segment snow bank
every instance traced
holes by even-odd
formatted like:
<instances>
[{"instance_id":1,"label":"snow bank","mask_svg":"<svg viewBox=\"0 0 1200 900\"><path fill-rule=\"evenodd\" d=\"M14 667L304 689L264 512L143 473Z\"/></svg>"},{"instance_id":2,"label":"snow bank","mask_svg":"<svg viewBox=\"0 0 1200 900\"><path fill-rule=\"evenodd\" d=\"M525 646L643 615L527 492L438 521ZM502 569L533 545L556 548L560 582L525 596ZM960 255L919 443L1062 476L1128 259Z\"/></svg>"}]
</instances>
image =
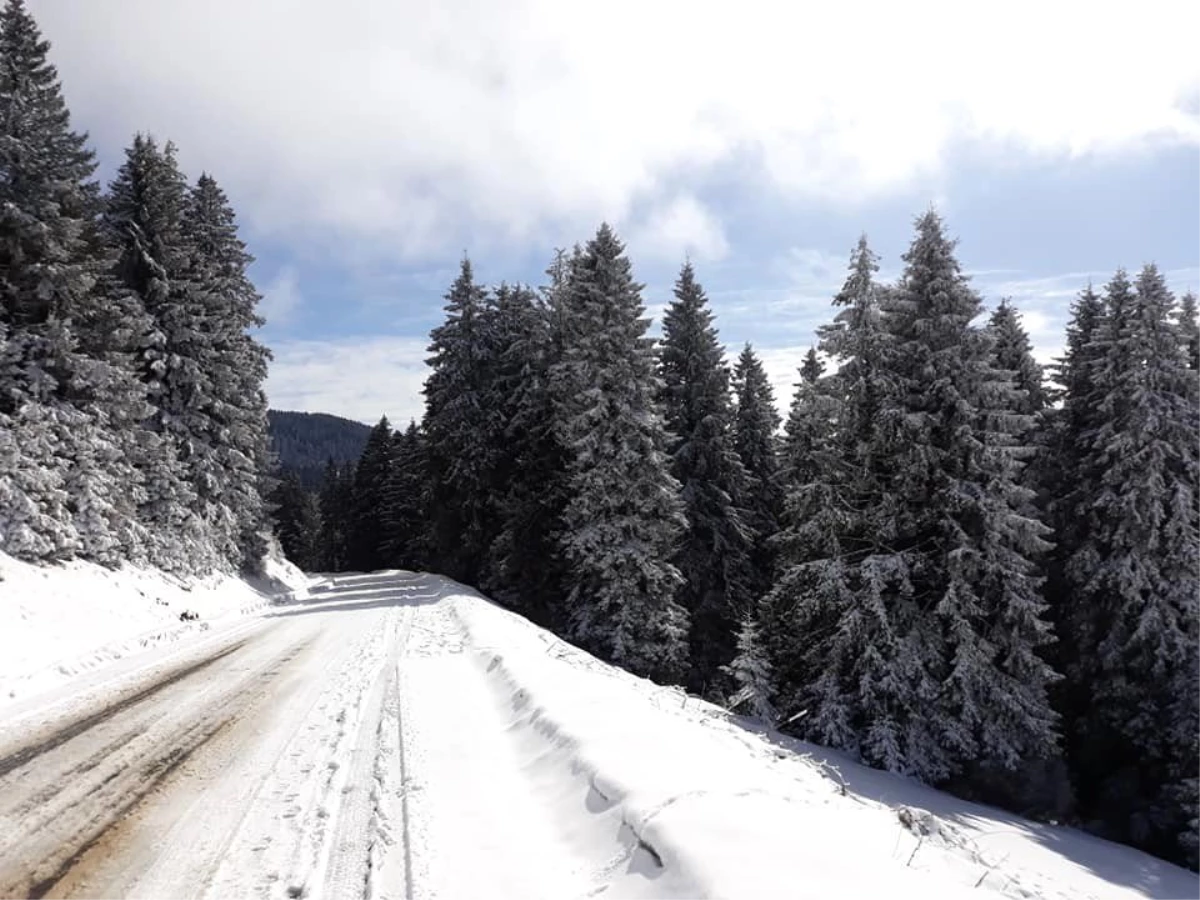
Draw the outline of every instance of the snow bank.
<instances>
[{"instance_id":1,"label":"snow bank","mask_svg":"<svg viewBox=\"0 0 1200 900\"><path fill-rule=\"evenodd\" d=\"M227 575L212 575L202 579L180 579L156 570L127 565L116 571L79 560L54 567L36 567L0 553L0 705L46 688L104 664L260 610L271 603L306 598L310 579L279 555L267 559L264 576L246 580ZM180 619L185 612L198 618Z\"/></svg>"},{"instance_id":2,"label":"snow bank","mask_svg":"<svg viewBox=\"0 0 1200 900\"><path fill-rule=\"evenodd\" d=\"M465 589L446 598L502 705L511 711L513 730L542 749L530 754L530 768L545 777L575 778L588 812L604 815L615 807L658 873L665 895L731 897L918 897L929 900L989 890L1002 896L1050 900L1197 897L1197 876L1130 848L1112 844L1066 828L1042 825L942 794L910 780L866 768L819 748L759 729L713 705L612 668Z\"/></svg>"}]
</instances>

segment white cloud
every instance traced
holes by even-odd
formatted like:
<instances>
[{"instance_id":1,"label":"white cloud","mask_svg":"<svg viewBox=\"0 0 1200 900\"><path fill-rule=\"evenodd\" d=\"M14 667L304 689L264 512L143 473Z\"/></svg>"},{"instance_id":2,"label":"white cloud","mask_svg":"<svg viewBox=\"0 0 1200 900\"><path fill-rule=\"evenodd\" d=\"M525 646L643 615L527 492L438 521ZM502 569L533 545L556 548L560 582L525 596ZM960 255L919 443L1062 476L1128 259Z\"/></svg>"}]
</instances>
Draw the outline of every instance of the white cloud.
<instances>
[{"instance_id":1,"label":"white cloud","mask_svg":"<svg viewBox=\"0 0 1200 900\"><path fill-rule=\"evenodd\" d=\"M548 0L482 4L464 0L347 0L334 8L314 0L211 0L202 4L154 0L30 0L51 41L77 121L108 147L123 146L136 128L175 138L188 169L210 168L236 198L244 220L259 231L290 236L335 234L339 243L413 255L444 251L469 235L474 246L589 231L601 217L628 227L632 210L666 202L665 224L710 250L720 246L715 228L683 206L671 212L672 185L733 159L757 161L770 189L849 202L938 174L953 143L979 139L1011 160L1025 153L1074 154L1130 148L1154 139L1200 141L1193 35L1200 32L1200 4L1147 0L1133 8L1072 0L981 5L932 0L813 5L744 0L734 8L716 0L617 0L603 6Z\"/></svg>"},{"instance_id":2,"label":"white cloud","mask_svg":"<svg viewBox=\"0 0 1200 900\"><path fill-rule=\"evenodd\" d=\"M259 311L269 324L276 325L287 324L304 301L299 285L298 273L292 266L284 266L261 292L263 298L259 305Z\"/></svg>"},{"instance_id":3,"label":"white cloud","mask_svg":"<svg viewBox=\"0 0 1200 900\"><path fill-rule=\"evenodd\" d=\"M721 260L727 254L729 247L723 228L712 212L691 195L682 193L666 203L655 206L641 223L635 225L629 234L627 241L632 256L640 259L649 258L679 263L687 256L698 262Z\"/></svg>"},{"instance_id":4,"label":"white cloud","mask_svg":"<svg viewBox=\"0 0 1200 900\"><path fill-rule=\"evenodd\" d=\"M425 341L421 339L387 336L379 337L357 336L331 341L277 341L270 345L275 357L270 367L266 390L272 408L313 412L325 412L373 424L385 413L394 426L405 426L410 418L420 420L423 413L422 387L427 374Z\"/></svg>"}]
</instances>

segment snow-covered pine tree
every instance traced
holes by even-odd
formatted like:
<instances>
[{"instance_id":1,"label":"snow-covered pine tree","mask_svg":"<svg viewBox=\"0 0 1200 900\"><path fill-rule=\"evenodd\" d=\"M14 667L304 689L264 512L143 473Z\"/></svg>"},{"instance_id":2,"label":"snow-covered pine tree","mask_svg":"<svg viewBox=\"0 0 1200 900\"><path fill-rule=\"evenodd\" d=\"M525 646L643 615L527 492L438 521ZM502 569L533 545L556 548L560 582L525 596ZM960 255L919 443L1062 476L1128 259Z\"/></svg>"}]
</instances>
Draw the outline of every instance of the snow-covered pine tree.
<instances>
[{"instance_id":1,"label":"snow-covered pine tree","mask_svg":"<svg viewBox=\"0 0 1200 900\"><path fill-rule=\"evenodd\" d=\"M1197 310L1197 299L1195 294L1189 291L1180 298L1178 321L1181 335L1184 342L1186 358L1188 362L1189 369L1193 371L1200 371L1200 321Z\"/></svg>"},{"instance_id":2,"label":"snow-covered pine tree","mask_svg":"<svg viewBox=\"0 0 1200 900\"><path fill-rule=\"evenodd\" d=\"M382 543L385 516L384 491L391 474L392 452L392 432L388 419L384 415L371 431L355 468L349 502L350 517L347 532L347 563L350 570L368 572L381 568L383 564Z\"/></svg>"},{"instance_id":3,"label":"snow-covered pine tree","mask_svg":"<svg viewBox=\"0 0 1200 900\"><path fill-rule=\"evenodd\" d=\"M526 286L503 283L493 292L483 315L486 340L486 371L480 394L481 420L476 440L487 449L481 456L481 465L486 459L485 488L489 500L485 531L487 553L480 580L481 586L497 599L519 609L528 610L520 582L528 573L510 565L512 549L508 521L517 497L530 491L544 491L546 483L531 484L526 481L539 432L536 423L515 424L522 418L543 368L539 355L545 345L546 319L535 292Z\"/></svg>"},{"instance_id":4,"label":"snow-covered pine tree","mask_svg":"<svg viewBox=\"0 0 1200 900\"><path fill-rule=\"evenodd\" d=\"M200 364L205 328L195 283L188 277L189 250L183 225L187 200L186 183L176 163L173 144L160 149L152 138L137 134L110 188L103 224L116 263L108 283L114 302L129 307L149 330L138 329L129 337L138 344L130 350L152 407L144 425L150 436L142 444L137 462L146 492L138 514L154 539L150 559L167 569L205 571L221 564L222 554L204 510L199 510L191 465L205 436L197 430L197 411L203 407L206 376Z\"/></svg>"},{"instance_id":5,"label":"snow-covered pine tree","mask_svg":"<svg viewBox=\"0 0 1200 900\"><path fill-rule=\"evenodd\" d=\"M563 355L549 373L556 404L558 437L570 455L567 468L571 495L563 515L562 551L569 566L567 604L568 633L579 645L639 675L665 681L682 680L687 668L687 613L674 599L682 579L670 560L685 524L678 484L670 474L661 409L656 400L660 389L653 343L647 337L640 285L635 282L623 246L609 225L603 224L573 267L563 315Z\"/></svg>"},{"instance_id":6,"label":"snow-covered pine tree","mask_svg":"<svg viewBox=\"0 0 1200 900\"><path fill-rule=\"evenodd\" d=\"M382 563L386 568L418 569L422 567L427 556L428 479L426 469L424 439L416 423L410 420L409 426L402 433L398 428L393 436L390 451L391 456L389 472L382 494L382 540L380 548Z\"/></svg>"},{"instance_id":7,"label":"snow-covered pine tree","mask_svg":"<svg viewBox=\"0 0 1200 900\"><path fill-rule=\"evenodd\" d=\"M1096 337L1105 318L1105 303L1089 283L1072 304L1072 315L1066 330L1065 354L1053 363L1053 379L1063 389L1061 406L1048 408L1042 415L1041 451L1033 462L1040 503L1053 530L1055 546L1048 559L1045 592L1058 641L1049 654L1057 670L1066 676L1055 690L1056 707L1064 717L1064 745L1069 759L1076 759L1074 723L1080 710L1090 703L1088 688L1079 676L1079 643L1071 631L1087 602L1075 591L1065 573L1067 563L1090 529L1090 521L1077 515L1088 506L1096 473L1084 474L1080 467L1090 463L1087 448L1101 421L1093 380L1103 354Z\"/></svg>"},{"instance_id":8,"label":"snow-covered pine tree","mask_svg":"<svg viewBox=\"0 0 1200 900\"><path fill-rule=\"evenodd\" d=\"M784 485L789 489L812 482L828 464L836 426L839 402L833 380L824 377L826 365L819 357L815 348L810 347L799 370L800 376L785 425L781 451L781 468Z\"/></svg>"},{"instance_id":9,"label":"snow-covered pine tree","mask_svg":"<svg viewBox=\"0 0 1200 900\"><path fill-rule=\"evenodd\" d=\"M275 532L285 556L304 572L316 572L322 567L319 560L320 514L316 498L304 488L295 472L288 471L283 473L271 495Z\"/></svg>"},{"instance_id":10,"label":"snow-covered pine tree","mask_svg":"<svg viewBox=\"0 0 1200 900\"><path fill-rule=\"evenodd\" d=\"M873 279L879 263L863 237L852 254L846 283L832 302L841 310L822 332L822 350L841 362L835 380L838 399L838 430L828 438L828 451L819 466L807 465L811 478L788 491L783 530L779 536L779 579L762 603L763 641L774 668L778 698L788 713L804 713L799 731L813 740L863 756L869 762L896 771L919 771L912 758L914 746L927 738L907 720L923 692L933 689L906 642L918 612L912 598L910 558L895 547L897 507L891 488L899 415L883 320L883 289ZM810 380L820 375L810 363Z\"/></svg>"},{"instance_id":11,"label":"snow-covered pine tree","mask_svg":"<svg viewBox=\"0 0 1200 900\"><path fill-rule=\"evenodd\" d=\"M1054 412L1050 409L1051 393L1046 384L1042 367L1033 357L1031 345L1018 310L1005 298L990 317L986 332L992 340L991 363L995 369L1008 373L1013 389L1001 398L1001 408L1013 415L1023 417L1026 425L1007 442L1021 464L1020 483L1033 491L1024 512L1050 524L1046 498L1041 492L1047 462L1045 449L1053 438Z\"/></svg>"},{"instance_id":12,"label":"snow-covered pine tree","mask_svg":"<svg viewBox=\"0 0 1200 900\"><path fill-rule=\"evenodd\" d=\"M990 761L1012 769L1023 759L1044 757L1054 751L1056 718L1047 701L1047 687L1056 677L1039 655L1053 639L1046 621L1036 561L1048 548L1046 526L1024 513L1032 494L1020 486L1014 447L1017 430L1030 424L1009 412L1014 394L1011 379L991 366L989 336L971 325L983 305L961 270L939 216L932 210L919 218L890 324L895 343L892 368L898 376L902 434L896 469L900 505L896 544L912 558L913 595L920 607L907 642L916 662L938 687L935 693L916 692L924 714L909 726L923 732L910 749L910 761L923 776L937 780L975 762Z\"/></svg>"},{"instance_id":13,"label":"snow-covered pine tree","mask_svg":"<svg viewBox=\"0 0 1200 900\"><path fill-rule=\"evenodd\" d=\"M1067 715L1080 804L1085 815L1101 820L1105 834L1181 859L1180 840L1194 857L1197 738L1197 567L1198 563L1196 414L1192 373L1174 315L1174 300L1157 268L1147 265L1133 285L1120 269L1106 288L1104 314L1092 330L1085 376L1067 384L1066 408L1082 428L1077 436L1083 448L1073 485L1066 486L1059 501L1060 518L1081 523L1061 534L1064 589L1073 600L1063 612L1065 639L1071 642Z\"/></svg>"},{"instance_id":14,"label":"snow-covered pine tree","mask_svg":"<svg viewBox=\"0 0 1200 900\"><path fill-rule=\"evenodd\" d=\"M1072 317L1067 326L1065 354L1053 366L1053 378L1062 388L1061 408L1046 410L1043 415L1042 444L1045 448L1035 463L1043 506L1048 510L1048 522L1055 530L1057 547L1051 562L1048 592L1058 631L1062 635L1067 620L1061 614L1071 600L1058 585L1061 563L1069 554L1068 547L1078 544L1077 530L1087 526L1075 518L1074 508L1080 500L1073 494L1091 481L1082 477L1079 467L1084 464L1088 437L1099 424L1099 411L1095 403L1093 377L1102 354L1096 341L1097 332L1105 317L1104 302L1089 285L1072 304ZM1070 645L1061 642L1056 652L1061 664Z\"/></svg>"},{"instance_id":15,"label":"snow-covered pine tree","mask_svg":"<svg viewBox=\"0 0 1200 900\"><path fill-rule=\"evenodd\" d=\"M1003 299L989 319L988 331L993 341L993 356L996 368L1013 373L1017 404L1015 413L1030 416L1037 416L1047 407L1049 400L1042 369L1033 357L1029 338L1022 324L1020 313L1008 299Z\"/></svg>"},{"instance_id":16,"label":"snow-covered pine tree","mask_svg":"<svg viewBox=\"0 0 1200 900\"><path fill-rule=\"evenodd\" d=\"M22 1L9 0L0 12L0 432L4 432L0 481L1 508L0 549L29 560L61 559L76 554L111 565L138 551L138 534L130 519L139 488L117 443L108 409L120 405L119 375L102 356L90 356L80 345L79 318L91 301L102 262L95 236L100 194L93 178L95 163L84 136L72 131L56 70L48 60L49 47Z\"/></svg>"},{"instance_id":17,"label":"snow-covered pine tree","mask_svg":"<svg viewBox=\"0 0 1200 900\"><path fill-rule=\"evenodd\" d=\"M424 389L426 405L423 429L426 436L431 484L430 511L432 564L446 574L464 583L476 584L485 564L492 539L492 499L488 494L491 445L479 437L487 431L484 424L491 414L482 404L491 347L486 330L487 291L475 282L471 262L464 256L459 275L445 297L446 320L431 333L429 373Z\"/></svg>"},{"instance_id":18,"label":"snow-covered pine tree","mask_svg":"<svg viewBox=\"0 0 1200 900\"><path fill-rule=\"evenodd\" d=\"M774 683L770 663L761 642L756 616L746 616L738 631L735 658L725 668L735 688L726 701L732 710L745 709L749 715L768 725L774 725L778 714L771 701L774 690Z\"/></svg>"},{"instance_id":19,"label":"snow-covered pine tree","mask_svg":"<svg viewBox=\"0 0 1200 900\"><path fill-rule=\"evenodd\" d=\"M262 492L270 489L266 473L269 467L269 440L264 385L270 353L249 332L264 323L255 310L261 298L246 272L253 259L238 236L234 211L214 178L203 173L189 193L184 222L190 259L189 280L194 284L200 309L197 321L205 328L198 350L205 383L205 401L196 418L192 477L199 499L215 507L210 517L230 563L252 568L260 562L266 550L262 535L264 514Z\"/></svg>"},{"instance_id":20,"label":"snow-covered pine tree","mask_svg":"<svg viewBox=\"0 0 1200 900\"><path fill-rule=\"evenodd\" d=\"M755 536L753 555L752 596L759 597L769 588L773 575L774 557L770 542L779 529L779 517L781 512L779 472L776 435L781 423L772 387L761 362L748 342L741 352L733 374L733 388L737 400L733 424L734 447L747 473L745 496L746 519Z\"/></svg>"},{"instance_id":21,"label":"snow-covered pine tree","mask_svg":"<svg viewBox=\"0 0 1200 900\"><path fill-rule=\"evenodd\" d=\"M675 300L665 310L660 356L664 413L672 475L680 484L687 526L673 560L685 580L676 598L688 610L691 624L689 638L690 658L689 689L719 697L727 696L724 669L736 654L738 626L750 612L753 586L752 558L754 535L743 517L748 477L735 450L728 370L705 294L689 262L682 269L674 289Z\"/></svg>"},{"instance_id":22,"label":"snow-covered pine tree","mask_svg":"<svg viewBox=\"0 0 1200 900\"><path fill-rule=\"evenodd\" d=\"M501 498L502 520L500 533L492 549L499 599L538 622L564 634L568 627L563 606L566 565L561 549L562 515L570 495L566 469L567 451L559 439L555 423L557 411L549 376L553 366L562 359L564 324L572 267L583 252L576 246L573 255L560 249L546 273L549 278L534 309L526 312L527 328L503 350L502 366L508 372L521 374L513 389L511 417L504 435L514 450L514 472Z\"/></svg>"},{"instance_id":23,"label":"snow-covered pine tree","mask_svg":"<svg viewBox=\"0 0 1200 900\"><path fill-rule=\"evenodd\" d=\"M40 400L51 399L54 382L31 351L36 342L10 338L10 326L0 322L0 550L23 560L48 562L71 558L80 548L80 540L70 513L70 495L66 486L68 453L62 446L63 430L52 406Z\"/></svg>"}]
</instances>

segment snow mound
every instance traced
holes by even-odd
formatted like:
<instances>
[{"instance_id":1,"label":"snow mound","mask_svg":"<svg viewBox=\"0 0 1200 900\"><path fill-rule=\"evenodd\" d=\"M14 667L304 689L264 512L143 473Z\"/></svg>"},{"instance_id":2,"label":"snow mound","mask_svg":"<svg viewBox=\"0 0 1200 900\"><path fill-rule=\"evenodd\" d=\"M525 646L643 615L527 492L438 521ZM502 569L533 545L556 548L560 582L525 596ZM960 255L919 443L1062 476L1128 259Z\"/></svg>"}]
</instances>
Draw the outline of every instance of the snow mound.
<instances>
[{"instance_id":1,"label":"snow mound","mask_svg":"<svg viewBox=\"0 0 1200 900\"><path fill-rule=\"evenodd\" d=\"M26 564L0 552L0 705L57 685L74 676L162 644L172 642L258 611L271 604L307 598L310 578L276 554L266 558L263 575L248 580L222 574L184 580L155 569L126 565L116 571L79 560L48 567Z\"/></svg>"},{"instance_id":2,"label":"snow mound","mask_svg":"<svg viewBox=\"0 0 1200 900\"><path fill-rule=\"evenodd\" d=\"M509 712L511 732L526 744L530 773L544 783L571 778L578 789L560 792L562 804L576 806L561 817L565 828L578 828L580 802L593 817L617 815L633 862L654 888L648 896L948 898L987 891L1006 897L1057 900L1197 897L1200 884L1194 874L1137 851L1066 828L1043 825L946 795L908 779L866 768L836 754L760 728L706 702L614 669L464 588L444 595L499 702Z\"/></svg>"}]
</instances>

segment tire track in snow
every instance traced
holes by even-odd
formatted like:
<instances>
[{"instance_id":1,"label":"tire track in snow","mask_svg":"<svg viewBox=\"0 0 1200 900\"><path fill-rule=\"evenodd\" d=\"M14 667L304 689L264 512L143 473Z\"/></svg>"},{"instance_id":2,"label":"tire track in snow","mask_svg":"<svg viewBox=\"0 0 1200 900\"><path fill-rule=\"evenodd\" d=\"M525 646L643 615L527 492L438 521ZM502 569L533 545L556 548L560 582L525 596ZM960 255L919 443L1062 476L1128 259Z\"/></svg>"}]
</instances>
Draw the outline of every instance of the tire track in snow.
<instances>
[{"instance_id":1,"label":"tire track in snow","mask_svg":"<svg viewBox=\"0 0 1200 900\"><path fill-rule=\"evenodd\" d=\"M26 745L15 751L10 751L0 758L0 779L17 769L27 765L38 757L81 735L87 731L179 682L204 670L240 649L247 642L243 639L198 662L189 664L173 671L127 697L109 705L99 711L77 720L35 743Z\"/></svg>"},{"instance_id":2,"label":"tire track in snow","mask_svg":"<svg viewBox=\"0 0 1200 900\"><path fill-rule=\"evenodd\" d=\"M43 740L8 758L19 760L0 781L0 895L11 896L60 894L59 885L87 881L91 863L116 847L136 810L149 796L163 789L167 781L198 751L235 721L255 688L272 679L304 651L306 640L266 658L242 660L235 654L240 644L222 651L199 664L185 666L93 714L54 731ZM205 676L220 664L230 670L230 681Z\"/></svg>"},{"instance_id":3,"label":"tire track in snow","mask_svg":"<svg viewBox=\"0 0 1200 900\"><path fill-rule=\"evenodd\" d=\"M216 900L235 895L274 898L318 897L402 896L408 869L393 851L396 797L394 770L398 746L391 738L397 666L412 617L411 601L417 599L423 576L399 574L345 577L319 601L335 621L347 621L341 616L364 617L366 640L343 649L342 661L325 677L325 688L276 761L231 844L235 849L210 882L207 896ZM245 847L252 849L254 859L246 860ZM342 596L349 601L338 611Z\"/></svg>"},{"instance_id":4,"label":"tire track in snow","mask_svg":"<svg viewBox=\"0 0 1200 900\"><path fill-rule=\"evenodd\" d=\"M324 895L333 898L361 895L365 898L411 896L411 857L408 836L407 802L404 793L404 748L398 713L399 688L399 661L405 651L415 611L410 607L401 608L399 618L392 623L391 650L375 679L366 702L366 712L361 718L353 762L347 774L350 790L344 793L334 837L329 847L329 863L324 881ZM399 874L391 853L396 841L393 835L394 804L399 797L400 843L404 854Z\"/></svg>"}]
</instances>

